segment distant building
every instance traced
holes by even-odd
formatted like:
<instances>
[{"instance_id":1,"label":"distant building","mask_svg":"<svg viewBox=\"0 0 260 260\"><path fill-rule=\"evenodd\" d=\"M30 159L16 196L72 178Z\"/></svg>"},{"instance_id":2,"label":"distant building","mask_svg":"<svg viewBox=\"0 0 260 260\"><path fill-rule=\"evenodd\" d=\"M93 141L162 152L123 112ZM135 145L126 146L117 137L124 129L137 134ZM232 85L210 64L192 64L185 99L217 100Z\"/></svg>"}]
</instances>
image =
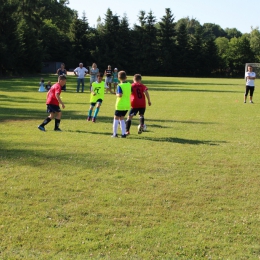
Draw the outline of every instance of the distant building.
<instances>
[{"instance_id":1,"label":"distant building","mask_svg":"<svg viewBox=\"0 0 260 260\"><path fill-rule=\"evenodd\" d=\"M55 74L57 71L61 66L62 62L53 62L49 61L51 62L43 62L43 64L42 68L41 73L51 73Z\"/></svg>"}]
</instances>

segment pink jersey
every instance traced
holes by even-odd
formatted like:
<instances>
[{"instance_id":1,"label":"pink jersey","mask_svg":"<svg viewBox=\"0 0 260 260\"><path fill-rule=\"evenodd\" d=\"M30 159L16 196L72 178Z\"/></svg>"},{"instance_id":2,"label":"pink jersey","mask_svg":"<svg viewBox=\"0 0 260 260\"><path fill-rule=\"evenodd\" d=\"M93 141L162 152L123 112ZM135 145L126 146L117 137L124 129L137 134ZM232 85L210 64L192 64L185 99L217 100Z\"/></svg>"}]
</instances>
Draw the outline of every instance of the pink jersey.
<instances>
[{"instance_id":1,"label":"pink jersey","mask_svg":"<svg viewBox=\"0 0 260 260\"><path fill-rule=\"evenodd\" d=\"M146 102L144 92L149 89L144 85L140 83L133 83L132 85L131 102L131 107L134 108L145 108L146 106Z\"/></svg>"},{"instance_id":2,"label":"pink jersey","mask_svg":"<svg viewBox=\"0 0 260 260\"><path fill-rule=\"evenodd\" d=\"M61 92L61 87L59 83L55 83L50 89L47 94L47 99L46 104L56 105L59 106L59 102L57 98L56 97L57 92L59 95Z\"/></svg>"}]
</instances>

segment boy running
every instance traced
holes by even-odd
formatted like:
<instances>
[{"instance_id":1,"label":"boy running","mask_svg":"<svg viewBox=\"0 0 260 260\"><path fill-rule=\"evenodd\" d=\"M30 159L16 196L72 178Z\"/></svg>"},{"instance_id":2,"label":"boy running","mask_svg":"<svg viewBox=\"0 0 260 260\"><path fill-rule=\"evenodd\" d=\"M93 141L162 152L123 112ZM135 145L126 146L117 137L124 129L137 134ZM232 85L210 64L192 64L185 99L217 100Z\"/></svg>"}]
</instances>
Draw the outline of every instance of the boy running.
<instances>
[{"instance_id":1,"label":"boy running","mask_svg":"<svg viewBox=\"0 0 260 260\"><path fill-rule=\"evenodd\" d=\"M118 137L117 132L119 122L120 122L121 132L121 136L122 138L126 138L126 130L124 118L131 105L130 101L131 89L131 84L128 82L126 82L127 77L125 71L121 71L118 73L118 77L120 82L117 87L116 95L117 97L116 101L114 118L113 125L113 135L110 137Z\"/></svg>"},{"instance_id":2,"label":"boy running","mask_svg":"<svg viewBox=\"0 0 260 260\"><path fill-rule=\"evenodd\" d=\"M145 97L146 97L148 101L148 105L151 106L150 95L149 97L148 89L146 86L141 83L142 78L140 74L135 74L133 79L134 83L132 84L131 103L131 109L129 113L128 117L126 121L126 135L129 135L130 133L131 121L133 117L134 116L139 112L140 127L138 129L138 134L140 134L143 132L144 120L144 115L146 108L146 101Z\"/></svg>"},{"instance_id":3,"label":"boy running","mask_svg":"<svg viewBox=\"0 0 260 260\"><path fill-rule=\"evenodd\" d=\"M59 127L61 119L61 114L62 116L61 110L59 106L60 103L61 105L64 110L65 106L60 97L61 89L66 83L66 75L60 75L58 78L58 82L51 87L47 94L47 99L46 103L47 107L47 113L50 113L48 117L44 120L42 124L38 126L38 130L45 131L45 125L47 125L51 120L55 118L55 124L54 131L62 131Z\"/></svg>"},{"instance_id":4,"label":"boy running","mask_svg":"<svg viewBox=\"0 0 260 260\"><path fill-rule=\"evenodd\" d=\"M105 92L104 82L102 81L103 77L103 73L99 73L97 76L97 82L93 82L92 84L90 98L90 107L88 112L88 116L87 120L90 121L92 117L92 122L96 122L96 118L100 109L100 107L104 98L104 90ZM92 112L95 105L96 105L96 110L95 108L93 119L92 116Z\"/></svg>"}]
</instances>

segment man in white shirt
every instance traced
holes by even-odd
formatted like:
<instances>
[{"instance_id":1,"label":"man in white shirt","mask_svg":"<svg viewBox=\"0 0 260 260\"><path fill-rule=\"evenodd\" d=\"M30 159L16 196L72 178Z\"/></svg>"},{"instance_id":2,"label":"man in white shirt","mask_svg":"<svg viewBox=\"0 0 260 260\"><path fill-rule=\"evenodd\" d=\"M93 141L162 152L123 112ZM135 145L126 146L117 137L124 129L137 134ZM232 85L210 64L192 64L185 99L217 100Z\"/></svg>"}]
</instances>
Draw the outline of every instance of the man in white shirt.
<instances>
[{"instance_id":1,"label":"man in white shirt","mask_svg":"<svg viewBox=\"0 0 260 260\"><path fill-rule=\"evenodd\" d=\"M84 79L85 75L89 72L88 71L84 66L83 68L83 63L79 63L79 67L77 67L74 71L75 76L77 76L78 77L77 82L77 92L79 92L80 84L81 82L82 87L82 91L80 92L84 92Z\"/></svg>"},{"instance_id":2,"label":"man in white shirt","mask_svg":"<svg viewBox=\"0 0 260 260\"><path fill-rule=\"evenodd\" d=\"M252 99L255 87L255 86L254 82L256 77L256 73L254 71L253 73L253 68L250 64L247 69L249 70L245 73L246 81L246 89L244 97L244 103L246 103L247 96L250 91L250 103L253 103L253 100Z\"/></svg>"}]
</instances>

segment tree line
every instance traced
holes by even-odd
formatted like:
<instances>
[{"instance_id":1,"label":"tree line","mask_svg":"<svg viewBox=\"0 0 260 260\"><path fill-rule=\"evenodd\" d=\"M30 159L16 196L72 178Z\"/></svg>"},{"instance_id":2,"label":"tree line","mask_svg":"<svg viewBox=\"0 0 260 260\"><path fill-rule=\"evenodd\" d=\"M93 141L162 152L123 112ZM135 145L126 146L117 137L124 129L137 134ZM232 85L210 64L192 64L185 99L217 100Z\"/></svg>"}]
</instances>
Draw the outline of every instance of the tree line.
<instances>
[{"instance_id":1,"label":"tree line","mask_svg":"<svg viewBox=\"0 0 260 260\"><path fill-rule=\"evenodd\" d=\"M115 14L108 8L104 18L98 17L96 26L91 28L84 11L81 18L77 12L69 8L67 0L0 0L0 13L1 17L0 24L0 75L20 75L40 72L44 61L60 61L65 63L67 68L74 68L82 61L86 66L96 62L101 70L106 68L109 63L113 67L126 70L128 74L139 72L144 75L187 76L241 77L244 73L244 65L248 62L260 62L260 33L259 28L252 28L250 33L243 34L235 28L222 29L219 25L208 23L201 24L195 19L187 17L176 21L171 8L166 8L164 16L158 20L151 11L140 11L138 15L138 23L130 27L126 14L121 17Z\"/></svg>"}]
</instances>

